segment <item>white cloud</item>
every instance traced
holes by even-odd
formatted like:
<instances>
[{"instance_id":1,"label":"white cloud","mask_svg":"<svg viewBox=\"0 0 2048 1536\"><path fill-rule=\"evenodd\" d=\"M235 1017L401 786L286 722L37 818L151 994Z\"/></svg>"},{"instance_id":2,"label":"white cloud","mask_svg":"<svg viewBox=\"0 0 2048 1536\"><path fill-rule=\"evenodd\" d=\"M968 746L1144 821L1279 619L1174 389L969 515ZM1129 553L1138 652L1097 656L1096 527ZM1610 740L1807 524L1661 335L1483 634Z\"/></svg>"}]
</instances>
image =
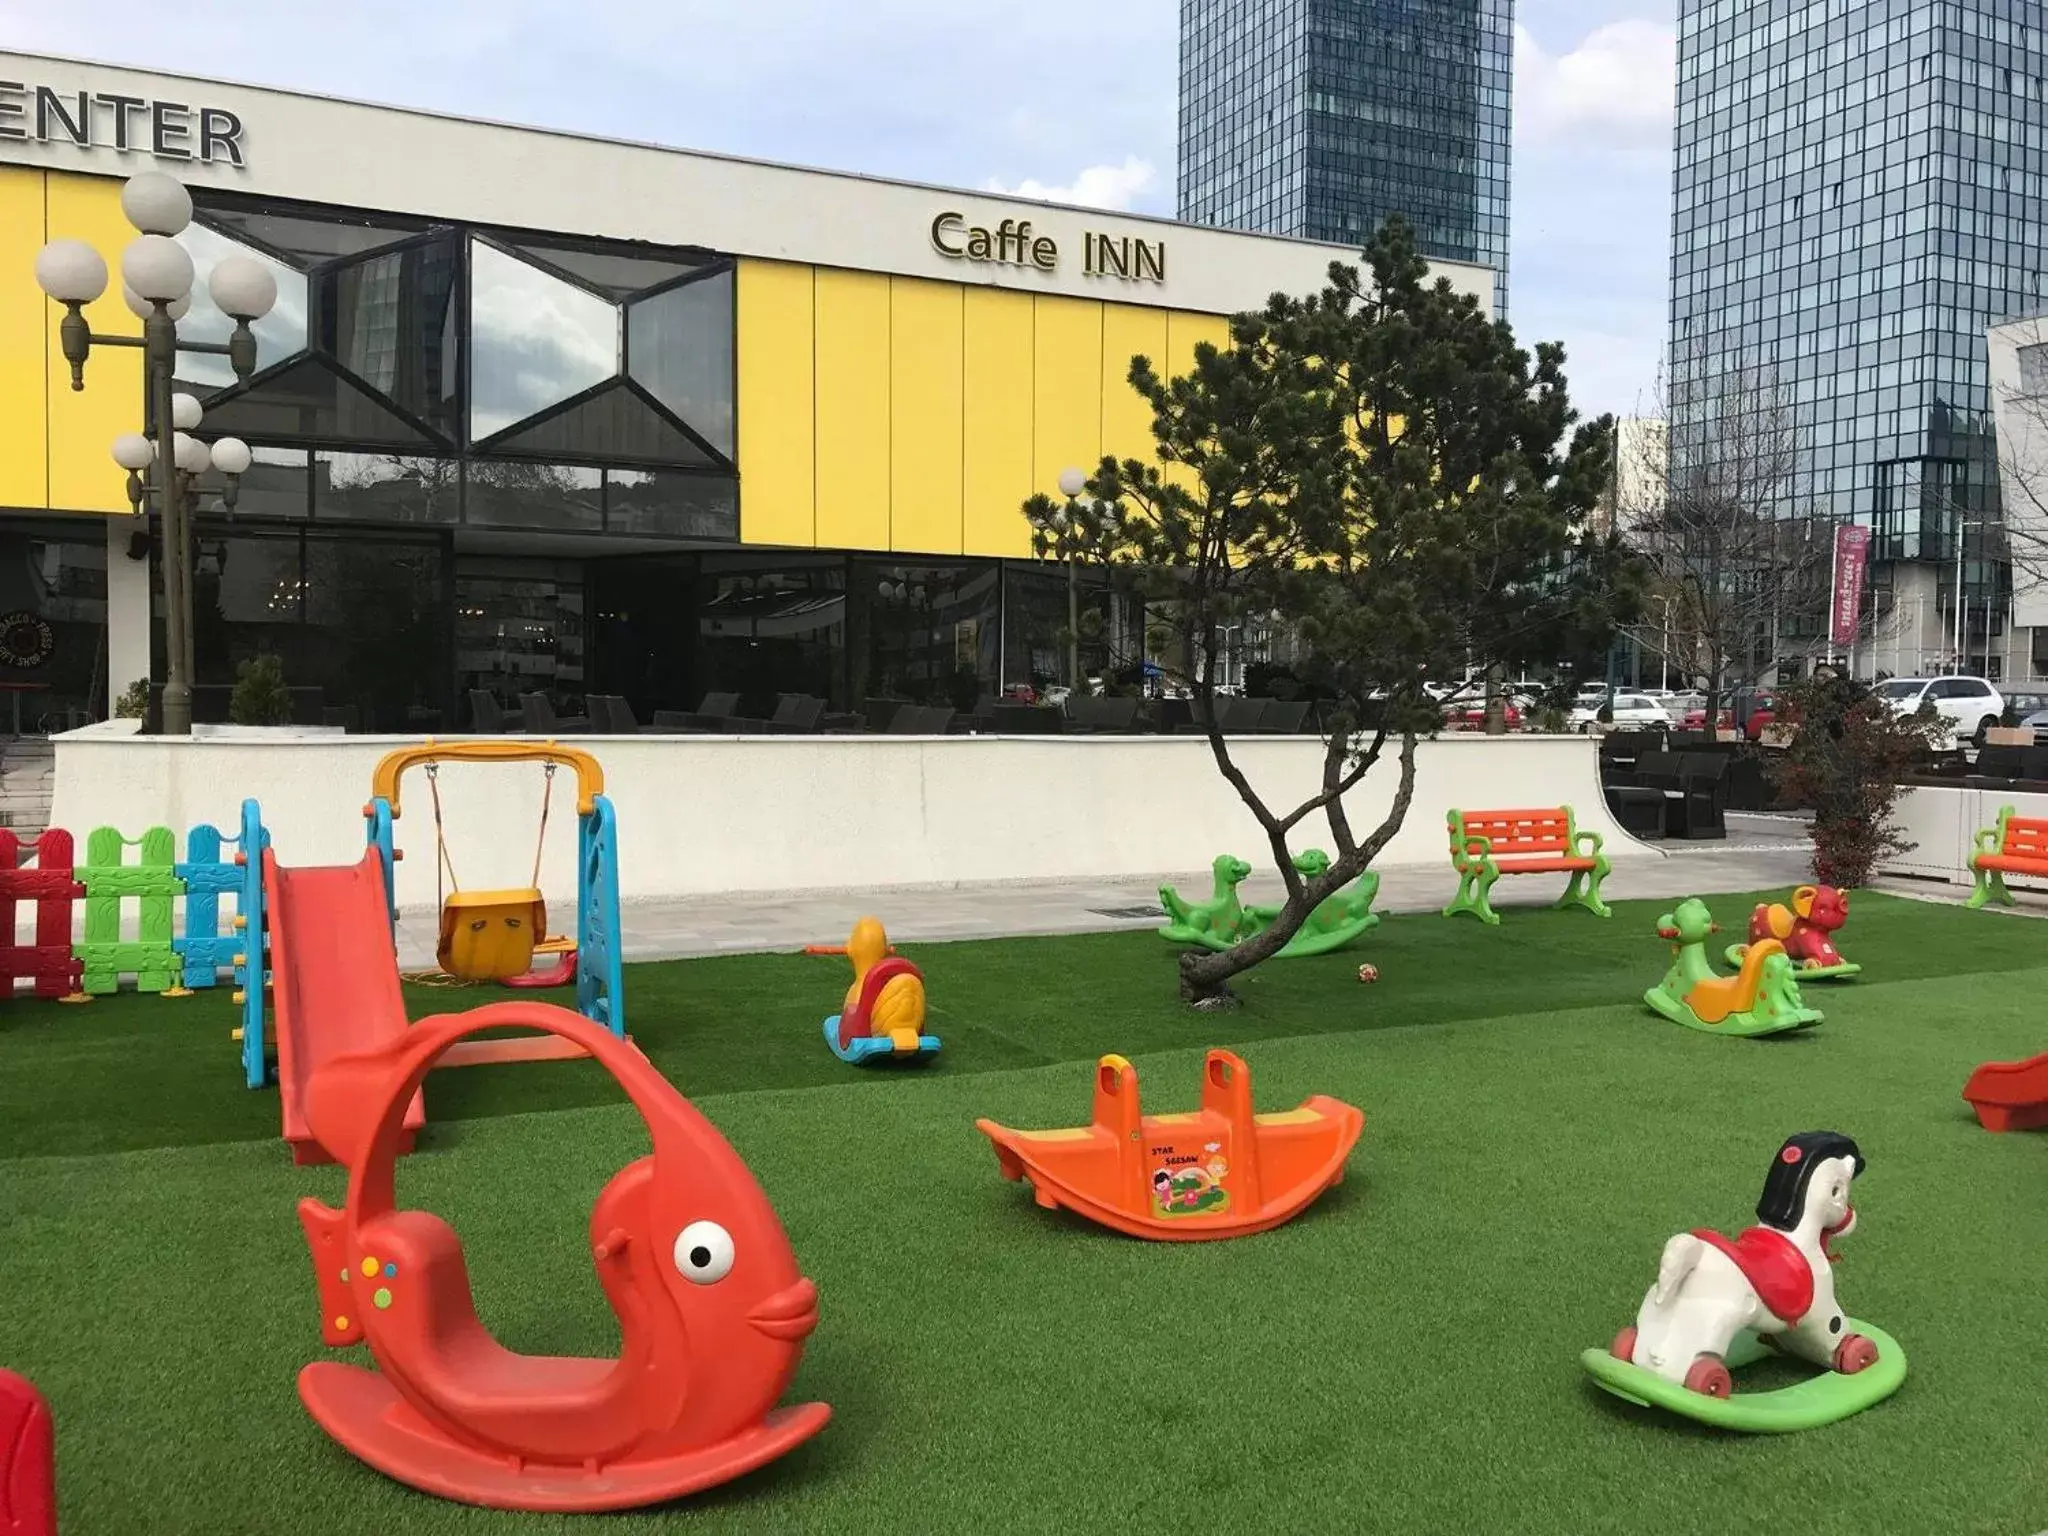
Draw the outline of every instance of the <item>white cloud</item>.
<instances>
[{"instance_id":1,"label":"white cloud","mask_svg":"<svg viewBox=\"0 0 2048 1536\"><path fill-rule=\"evenodd\" d=\"M1525 27L1515 27L1515 123L1518 138L1530 140L1575 139L1583 143L1605 141L1636 148L1652 146L1667 153L1674 106L1676 63L1676 32L1668 23L1626 18L1597 27L1567 53L1549 54Z\"/></svg>"},{"instance_id":2,"label":"white cloud","mask_svg":"<svg viewBox=\"0 0 2048 1536\"><path fill-rule=\"evenodd\" d=\"M1085 167L1066 185L1048 185L1030 177L1011 187L992 177L984 184L987 190L1030 199L1128 212L1134 201L1153 188L1158 178L1153 163L1131 154L1120 164L1102 164Z\"/></svg>"}]
</instances>

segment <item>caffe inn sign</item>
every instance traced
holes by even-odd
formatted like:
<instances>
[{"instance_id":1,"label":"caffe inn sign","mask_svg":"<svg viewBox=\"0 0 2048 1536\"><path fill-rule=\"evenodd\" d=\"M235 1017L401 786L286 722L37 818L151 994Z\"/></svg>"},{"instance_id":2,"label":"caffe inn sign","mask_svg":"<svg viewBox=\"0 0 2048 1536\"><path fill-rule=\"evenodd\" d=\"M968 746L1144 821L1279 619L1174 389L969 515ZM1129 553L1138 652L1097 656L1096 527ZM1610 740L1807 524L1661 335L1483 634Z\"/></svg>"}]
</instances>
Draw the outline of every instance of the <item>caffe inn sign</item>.
<instances>
[{"instance_id":1,"label":"caffe inn sign","mask_svg":"<svg viewBox=\"0 0 2048 1536\"><path fill-rule=\"evenodd\" d=\"M0 140L29 141L147 154L162 160L244 165L243 123L236 113L223 108L89 90L58 89L28 82L0 80Z\"/></svg>"},{"instance_id":2,"label":"caffe inn sign","mask_svg":"<svg viewBox=\"0 0 2048 1536\"><path fill-rule=\"evenodd\" d=\"M1048 274L1058 270L1059 248L1052 236L1035 233L1031 221L1005 218L992 229L970 222L963 213L945 210L932 219L929 232L932 248L945 257L969 262L1028 267ZM1082 275L1164 283L1166 273L1166 242L1086 231L1083 235Z\"/></svg>"}]
</instances>

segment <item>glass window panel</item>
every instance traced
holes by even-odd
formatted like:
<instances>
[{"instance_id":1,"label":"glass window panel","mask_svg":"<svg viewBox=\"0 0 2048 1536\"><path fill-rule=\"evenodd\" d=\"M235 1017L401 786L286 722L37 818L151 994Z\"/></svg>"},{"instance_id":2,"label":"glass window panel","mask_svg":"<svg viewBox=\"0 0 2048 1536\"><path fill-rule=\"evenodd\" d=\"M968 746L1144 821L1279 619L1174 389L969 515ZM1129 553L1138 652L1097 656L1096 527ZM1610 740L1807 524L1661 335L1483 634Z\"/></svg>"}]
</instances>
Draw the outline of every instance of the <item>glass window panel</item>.
<instances>
[{"instance_id":1,"label":"glass window panel","mask_svg":"<svg viewBox=\"0 0 2048 1536\"><path fill-rule=\"evenodd\" d=\"M585 667L583 563L527 559L495 559L472 556L457 558L455 580L455 640L457 689L485 691L516 717L520 693L537 691L548 694L558 714L582 713ZM463 719L469 718L464 697Z\"/></svg>"},{"instance_id":2,"label":"glass window panel","mask_svg":"<svg viewBox=\"0 0 2048 1536\"><path fill-rule=\"evenodd\" d=\"M598 252L554 246L541 242L522 239L516 248L567 272L616 299L669 282L692 270L697 263L644 255L610 251Z\"/></svg>"},{"instance_id":3,"label":"glass window panel","mask_svg":"<svg viewBox=\"0 0 2048 1536\"><path fill-rule=\"evenodd\" d=\"M632 304L627 311L627 352L630 376L730 460L734 450L733 276L728 270Z\"/></svg>"},{"instance_id":4,"label":"glass window panel","mask_svg":"<svg viewBox=\"0 0 2048 1536\"><path fill-rule=\"evenodd\" d=\"M848 603L853 695L858 698L894 699L968 712L997 693L1002 628L999 623L1000 567L995 561L940 564L860 561L855 562Z\"/></svg>"},{"instance_id":5,"label":"glass window panel","mask_svg":"<svg viewBox=\"0 0 2048 1536\"><path fill-rule=\"evenodd\" d=\"M280 252L300 258L310 265L341 257L354 256L405 239L427 226L417 222L388 216L374 223L342 215L326 218L207 205L203 214L208 220L245 234Z\"/></svg>"},{"instance_id":6,"label":"glass window panel","mask_svg":"<svg viewBox=\"0 0 2048 1536\"><path fill-rule=\"evenodd\" d=\"M453 384L458 375L453 354L459 250L451 239L422 242L372 256L323 274L319 282L317 344L374 389L452 438L457 430Z\"/></svg>"},{"instance_id":7,"label":"glass window panel","mask_svg":"<svg viewBox=\"0 0 2048 1536\"><path fill-rule=\"evenodd\" d=\"M391 407L342 377L319 355L310 355L246 392L227 394L207 405L206 428L255 440L311 440L424 448L435 447L432 437L394 413Z\"/></svg>"},{"instance_id":8,"label":"glass window panel","mask_svg":"<svg viewBox=\"0 0 2048 1536\"><path fill-rule=\"evenodd\" d=\"M470 436L473 441L489 437L525 418L579 394L613 376L618 369L619 313L612 304L481 242L471 240Z\"/></svg>"},{"instance_id":9,"label":"glass window panel","mask_svg":"<svg viewBox=\"0 0 2048 1536\"><path fill-rule=\"evenodd\" d=\"M461 466L453 459L396 453L376 454L321 453L314 462L314 516L323 519L355 519L403 523L452 523L458 520L461 498Z\"/></svg>"},{"instance_id":10,"label":"glass window panel","mask_svg":"<svg viewBox=\"0 0 2048 1536\"><path fill-rule=\"evenodd\" d=\"M272 447L253 447L251 468L240 477L236 510L237 516L303 519L307 516L309 503L309 456L306 451Z\"/></svg>"},{"instance_id":11,"label":"glass window panel","mask_svg":"<svg viewBox=\"0 0 2048 1536\"><path fill-rule=\"evenodd\" d=\"M595 458L711 467L716 461L633 388L621 381L558 413L518 429L489 445L496 451L529 453L554 458Z\"/></svg>"},{"instance_id":12,"label":"glass window panel","mask_svg":"<svg viewBox=\"0 0 2048 1536\"><path fill-rule=\"evenodd\" d=\"M89 525L71 530L17 526L0 534L0 611L26 611L50 626L51 643L43 662L31 670L0 666L0 679L28 685L0 707L0 729L12 729L17 713L22 731L31 733L67 729L100 718L104 711L99 663L106 619L108 546L104 531L96 518ZM132 679L114 679L113 693L119 694Z\"/></svg>"},{"instance_id":13,"label":"glass window panel","mask_svg":"<svg viewBox=\"0 0 2048 1536\"><path fill-rule=\"evenodd\" d=\"M729 475L655 470L614 470L607 471L606 526L608 533L736 541L738 537L737 487Z\"/></svg>"},{"instance_id":14,"label":"glass window panel","mask_svg":"<svg viewBox=\"0 0 2048 1536\"><path fill-rule=\"evenodd\" d=\"M250 257L270 271L277 283L277 301L270 313L251 325L257 342L257 368L268 368L305 349L307 342L307 278L301 273L196 221L176 237L193 259L195 278L190 311L177 324L182 340L225 344L235 323L214 304L208 288L209 275L222 257L234 254ZM183 351L178 356L177 378L206 389L222 389L236 382L227 357Z\"/></svg>"},{"instance_id":15,"label":"glass window panel","mask_svg":"<svg viewBox=\"0 0 2048 1536\"><path fill-rule=\"evenodd\" d=\"M846 564L842 557L794 554L702 556L697 591L696 692L738 691L741 713L761 718L773 713L779 693L794 692L827 699L834 711L859 707L847 694L847 615Z\"/></svg>"},{"instance_id":16,"label":"glass window panel","mask_svg":"<svg viewBox=\"0 0 2048 1536\"><path fill-rule=\"evenodd\" d=\"M308 536L304 557L306 641L301 671L304 682L320 686L329 721L352 729L385 732L443 729L449 680L450 626L443 596L444 560L440 544L371 537L352 531L345 537Z\"/></svg>"},{"instance_id":17,"label":"glass window panel","mask_svg":"<svg viewBox=\"0 0 2048 1536\"><path fill-rule=\"evenodd\" d=\"M599 531L602 526L602 470L508 460L472 460L468 466L465 493L465 521L473 525L542 529Z\"/></svg>"}]
</instances>

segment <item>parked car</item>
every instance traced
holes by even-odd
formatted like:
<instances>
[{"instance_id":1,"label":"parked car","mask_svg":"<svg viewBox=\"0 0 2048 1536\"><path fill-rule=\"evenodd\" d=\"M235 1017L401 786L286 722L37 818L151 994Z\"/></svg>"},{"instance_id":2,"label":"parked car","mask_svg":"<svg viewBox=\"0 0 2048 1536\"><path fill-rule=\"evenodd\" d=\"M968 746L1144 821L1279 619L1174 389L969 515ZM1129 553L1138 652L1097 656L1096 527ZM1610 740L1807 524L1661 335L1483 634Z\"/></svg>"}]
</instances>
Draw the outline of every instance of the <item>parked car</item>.
<instances>
[{"instance_id":1,"label":"parked car","mask_svg":"<svg viewBox=\"0 0 2048 1536\"><path fill-rule=\"evenodd\" d=\"M1486 707L1482 699L1451 704L1445 710L1446 724L1455 729L1483 730L1485 726ZM1502 700L1505 724L1509 731L1521 730L1523 721L1522 710L1511 697Z\"/></svg>"},{"instance_id":2,"label":"parked car","mask_svg":"<svg viewBox=\"0 0 2048 1536\"><path fill-rule=\"evenodd\" d=\"M1655 701L1641 694L1618 692L1613 698L1612 729L1661 727L1670 725L1669 716ZM1604 689L1598 700L1590 704L1582 702L1574 706L1567 718L1568 728L1582 734L1590 734L1602 728L1598 716L1606 701Z\"/></svg>"},{"instance_id":3,"label":"parked car","mask_svg":"<svg viewBox=\"0 0 2048 1536\"><path fill-rule=\"evenodd\" d=\"M1739 694L1724 701L1723 717L1731 722L1731 728L1740 729L1748 741L1759 741L1764 730L1775 721L1777 702L1768 694ZM1703 730L1707 728L1705 703L1703 698L1698 704L1688 709L1682 719L1682 728L1688 730Z\"/></svg>"},{"instance_id":4,"label":"parked car","mask_svg":"<svg viewBox=\"0 0 2048 1536\"><path fill-rule=\"evenodd\" d=\"M1993 685L1981 678L1951 675L1932 678L1896 678L1879 685L1875 693L1901 715L1913 714L1928 702L1947 723L1950 733L1983 744L1987 730L2001 720L2005 705L2003 697Z\"/></svg>"},{"instance_id":5,"label":"parked car","mask_svg":"<svg viewBox=\"0 0 2048 1536\"><path fill-rule=\"evenodd\" d=\"M2014 718L2017 725L2026 726L2031 718L2038 715L2048 715L2048 692L2037 690L2019 691L2001 690L2006 706L2006 712Z\"/></svg>"},{"instance_id":6,"label":"parked car","mask_svg":"<svg viewBox=\"0 0 2048 1536\"><path fill-rule=\"evenodd\" d=\"M2019 723L2021 727L2034 730L2037 734L2037 741L2040 733L2048 731L2048 708L2023 717Z\"/></svg>"}]
</instances>

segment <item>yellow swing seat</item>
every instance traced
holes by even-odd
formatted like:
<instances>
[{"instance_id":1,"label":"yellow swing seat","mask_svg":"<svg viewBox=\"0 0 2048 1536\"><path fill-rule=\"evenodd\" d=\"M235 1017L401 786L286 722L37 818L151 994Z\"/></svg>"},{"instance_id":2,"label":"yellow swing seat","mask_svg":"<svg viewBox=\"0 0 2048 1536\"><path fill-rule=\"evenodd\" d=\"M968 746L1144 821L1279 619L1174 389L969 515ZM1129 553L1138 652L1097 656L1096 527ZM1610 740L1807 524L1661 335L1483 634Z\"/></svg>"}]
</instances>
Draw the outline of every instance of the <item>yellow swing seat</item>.
<instances>
[{"instance_id":1,"label":"yellow swing seat","mask_svg":"<svg viewBox=\"0 0 2048 1536\"><path fill-rule=\"evenodd\" d=\"M444 972L464 981L502 981L526 974L531 968L536 946L546 939L546 908L539 888L449 892L441 908L437 960Z\"/></svg>"}]
</instances>

